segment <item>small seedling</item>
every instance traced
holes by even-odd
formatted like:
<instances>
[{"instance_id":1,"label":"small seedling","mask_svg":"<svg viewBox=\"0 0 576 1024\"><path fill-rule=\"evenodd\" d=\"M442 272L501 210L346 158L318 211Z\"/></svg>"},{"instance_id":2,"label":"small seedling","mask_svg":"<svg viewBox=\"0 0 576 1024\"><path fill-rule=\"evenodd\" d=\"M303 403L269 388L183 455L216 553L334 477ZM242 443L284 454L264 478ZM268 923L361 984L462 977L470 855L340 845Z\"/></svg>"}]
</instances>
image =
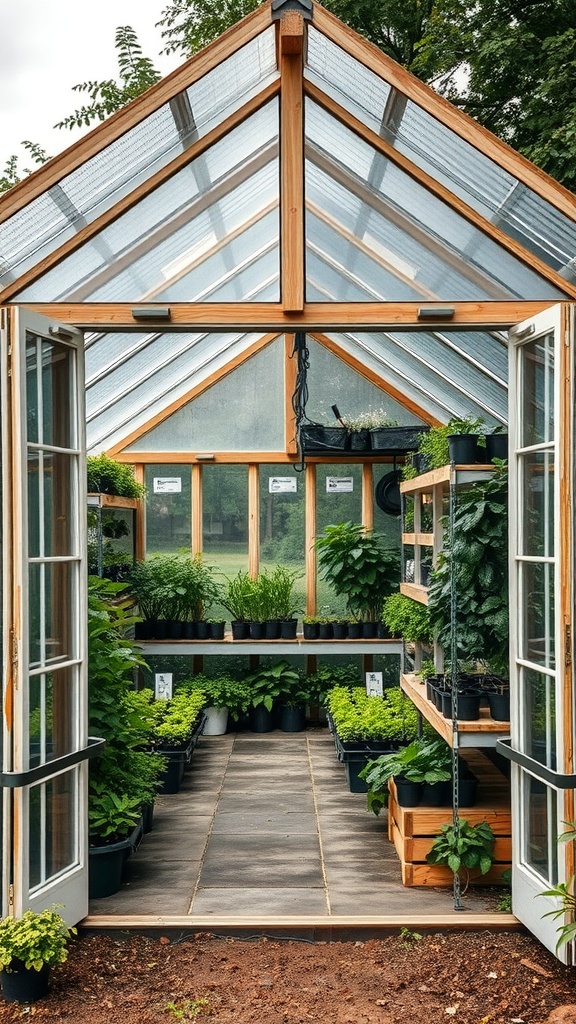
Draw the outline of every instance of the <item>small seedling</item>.
<instances>
[{"instance_id":1,"label":"small seedling","mask_svg":"<svg viewBox=\"0 0 576 1024\"><path fill-rule=\"evenodd\" d=\"M502 913L512 913L512 895L511 891L507 891L502 893L497 902L497 910Z\"/></svg>"},{"instance_id":2,"label":"small seedling","mask_svg":"<svg viewBox=\"0 0 576 1024\"><path fill-rule=\"evenodd\" d=\"M400 940L403 945L409 947L422 940L423 936L419 933L411 930L403 926L400 931Z\"/></svg>"},{"instance_id":3,"label":"small seedling","mask_svg":"<svg viewBox=\"0 0 576 1024\"><path fill-rule=\"evenodd\" d=\"M189 999L184 999L177 1002L172 1001L166 1004L164 1008L167 1012L170 1012L177 1021L193 1020L201 1013L211 1014L211 1009L208 999L203 998L193 1000Z\"/></svg>"}]
</instances>

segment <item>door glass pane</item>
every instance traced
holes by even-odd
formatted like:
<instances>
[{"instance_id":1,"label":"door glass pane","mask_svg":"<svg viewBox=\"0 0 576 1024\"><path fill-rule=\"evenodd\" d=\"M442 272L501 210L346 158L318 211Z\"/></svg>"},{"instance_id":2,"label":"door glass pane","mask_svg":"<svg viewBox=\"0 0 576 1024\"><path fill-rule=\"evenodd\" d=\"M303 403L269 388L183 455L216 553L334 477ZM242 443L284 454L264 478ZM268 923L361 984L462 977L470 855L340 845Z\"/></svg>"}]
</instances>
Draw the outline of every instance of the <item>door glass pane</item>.
<instances>
[{"instance_id":1,"label":"door glass pane","mask_svg":"<svg viewBox=\"0 0 576 1024\"><path fill-rule=\"evenodd\" d=\"M78 700L78 671L76 667L68 667L49 673L30 676L29 717L29 733L30 767L42 764L78 749L79 744L76 727Z\"/></svg>"},{"instance_id":2,"label":"door glass pane","mask_svg":"<svg viewBox=\"0 0 576 1024\"><path fill-rule=\"evenodd\" d=\"M47 341L27 331L26 339L27 413L27 440L31 443L45 444L69 448L75 446L75 440L72 435L70 400L74 366L74 353L72 349L57 342ZM41 382L41 395L39 391L39 378Z\"/></svg>"},{"instance_id":3,"label":"door glass pane","mask_svg":"<svg viewBox=\"0 0 576 1024\"><path fill-rule=\"evenodd\" d=\"M71 563L65 562L29 564L29 616L30 660L31 666L67 659L76 656L72 640L73 635L71 610L73 606L72 580L74 573Z\"/></svg>"},{"instance_id":4,"label":"door glass pane","mask_svg":"<svg viewBox=\"0 0 576 1024\"><path fill-rule=\"evenodd\" d=\"M521 385L523 402L522 406L523 412L520 425L520 447L552 442L554 438L554 336L551 332L523 345L521 349Z\"/></svg>"},{"instance_id":5,"label":"door glass pane","mask_svg":"<svg viewBox=\"0 0 576 1024\"><path fill-rule=\"evenodd\" d=\"M520 566L523 624L520 655L523 659L552 669L555 665L554 628L554 582L555 576L554 565L550 563L542 563L524 562Z\"/></svg>"},{"instance_id":6,"label":"door glass pane","mask_svg":"<svg viewBox=\"0 0 576 1024\"><path fill-rule=\"evenodd\" d=\"M145 466L146 508L146 555L157 553L175 553L184 548L190 553L192 545L191 520L191 469L190 465L166 464L154 464Z\"/></svg>"},{"instance_id":7,"label":"door glass pane","mask_svg":"<svg viewBox=\"0 0 576 1024\"><path fill-rule=\"evenodd\" d=\"M206 563L215 566L228 577L235 576L239 570L245 571L248 567L248 471L246 466L229 464L218 464L203 467L202 473L203 503L203 547Z\"/></svg>"},{"instance_id":8,"label":"door glass pane","mask_svg":"<svg viewBox=\"0 0 576 1024\"><path fill-rule=\"evenodd\" d=\"M300 616L304 613L306 600L305 569L305 474L295 472L293 467L285 464L273 465L260 465L260 567L271 570L277 564L281 563L291 571L299 573L300 577L295 580L293 591L295 608ZM293 486L296 490L286 490Z\"/></svg>"},{"instance_id":9,"label":"door glass pane","mask_svg":"<svg viewBox=\"0 0 576 1024\"><path fill-rule=\"evenodd\" d=\"M554 556L554 453L550 451L540 451L518 456L520 465L522 485L522 506L524 510L521 553L530 556Z\"/></svg>"},{"instance_id":10,"label":"door glass pane","mask_svg":"<svg viewBox=\"0 0 576 1024\"><path fill-rule=\"evenodd\" d=\"M555 770L556 766L556 713L554 677L528 669L523 670L523 688L525 704L525 752L539 762Z\"/></svg>"},{"instance_id":11,"label":"door glass pane","mask_svg":"<svg viewBox=\"0 0 576 1024\"><path fill-rule=\"evenodd\" d=\"M316 495L317 505L316 536L321 536L326 526L350 521L354 523L362 523L362 466L357 464L323 464L317 466L317 480ZM345 615L346 606L345 597L338 597L319 574L317 581L317 607L319 616Z\"/></svg>"},{"instance_id":12,"label":"door glass pane","mask_svg":"<svg viewBox=\"0 0 576 1024\"><path fill-rule=\"evenodd\" d=\"M78 861L76 823L78 810L77 799L78 769L62 774L47 782L30 788L29 829L29 885L31 890L37 888L57 874L74 865Z\"/></svg>"},{"instance_id":13,"label":"door glass pane","mask_svg":"<svg viewBox=\"0 0 576 1024\"><path fill-rule=\"evenodd\" d=\"M33 558L41 556L63 556L73 554L72 545L72 530L70 505L76 456L59 453L28 451L28 524L29 556Z\"/></svg>"},{"instance_id":14,"label":"door glass pane","mask_svg":"<svg viewBox=\"0 0 576 1024\"><path fill-rule=\"evenodd\" d=\"M557 818L557 793L535 777L527 775L524 778L524 814L527 830L525 840L526 845L524 861L548 882L555 884L558 877L556 824Z\"/></svg>"}]
</instances>

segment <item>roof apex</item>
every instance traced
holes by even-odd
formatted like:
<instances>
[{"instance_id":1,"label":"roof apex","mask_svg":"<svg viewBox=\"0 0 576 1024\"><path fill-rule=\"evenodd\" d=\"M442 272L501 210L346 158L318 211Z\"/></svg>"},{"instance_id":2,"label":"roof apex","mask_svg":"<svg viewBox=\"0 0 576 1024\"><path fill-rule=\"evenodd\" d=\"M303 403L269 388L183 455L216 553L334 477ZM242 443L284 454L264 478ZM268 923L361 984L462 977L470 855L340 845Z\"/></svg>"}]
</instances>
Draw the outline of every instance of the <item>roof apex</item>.
<instances>
[{"instance_id":1,"label":"roof apex","mask_svg":"<svg viewBox=\"0 0 576 1024\"><path fill-rule=\"evenodd\" d=\"M286 11L293 10L301 13L306 20L311 20L313 16L313 5L312 0L272 0L271 9L271 14L272 20L279 20Z\"/></svg>"}]
</instances>

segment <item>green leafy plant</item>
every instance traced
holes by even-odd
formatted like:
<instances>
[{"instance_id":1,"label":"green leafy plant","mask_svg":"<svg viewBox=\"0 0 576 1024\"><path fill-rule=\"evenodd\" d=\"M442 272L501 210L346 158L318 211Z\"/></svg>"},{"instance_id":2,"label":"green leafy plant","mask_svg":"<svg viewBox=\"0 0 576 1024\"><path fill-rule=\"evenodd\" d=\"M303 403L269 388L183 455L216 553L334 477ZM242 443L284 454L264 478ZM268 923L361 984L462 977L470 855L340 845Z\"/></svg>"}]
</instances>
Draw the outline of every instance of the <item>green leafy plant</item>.
<instances>
[{"instance_id":1,"label":"green leafy plant","mask_svg":"<svg viewBox=\"0 0 576 1024\"><path fill-rule=\"evenodd\" d=\"M209 676L202 674L197 674L193 679L184 681L178 685L178 692L183 691L190 692L199 691L203 693L206 707L228 708L232 716L237 718L248 710L251 700L251 690L249 684L244 680L240 680L229 675L223 674L216 676Z\"/></svg>"},{"instance_id":2,"label":"green leafy plant","mask_svg":"<svg viewBox=\"0 0 576 1024\"><path fill-rule=\"evenodd\" d=\"M428 595L428 611L433 631L438 641L446 650L450 650L452 624L451 603L454 590L457 602L457 655L459 661L486 661L495 673L507 677L509 669L508 556L507 495L507 473L502 465L496 466L492 475L465 488L458 495L453 520L453 539L450 547L448 536L436 567L432 572Z\"/></svg>"},{"instance_id":3,"label":"green leafy plant","mask_svg":"<svg viewBox=\"0 0 576 1024\"><path fill-rule=\"evenodd\" d=\"M124 793L110 792L104 779L91 783L89 810L89 824L90 838L92 845L98 845L117 842L130 834L135 827L141 815L142 802L138 796L134 797Z\"/></svg>"},{"instance_id":4,"label":"green leafy plant","mask_svg":"<svg viewBox=\"0 0 576 1024\"><path fill-rule=\"evenodd\" d=\"M407 642L421 642L430 645L433 641L433 635L427 606L401 593L393 593L384 600L382 608L382 619L394 637L400 637Z\"/></svg>"},{"instance_id":5,"label":"green leafy plant","mask_svg":"<svg viewBox=\"0 0 576 1024\"><path fill-rule=\"evenodd\" d=\"M133 466L117 462L103 453L98 456L88 456L86 461L87 465L87 487L88 493L104 493L132 498L141 498L144 493L144 487L135 480Z\"/></svg>"},{"instance_id":6,"label":"green leafy plant","mask_svg":"<svg viewBox=\"0 0 576 1024\"><path fill-rule=\"evenodd\" d=\"M338 736L344 742L379 740L407 741L415 738L417 734L417 713L413 704L402 692L399 687L392 687L385 690L383 697L367 696L365 688L359 687L351 689L341 686L334 686L327 695L326 704Z\"/></svg>"},{"instance_id":7,"label":"green leafy plant","mask_svg":"<svg viewBox=\"0 0 576 1024\"><path fill-rule=\"evenodd\" d=\"M464 872L468 881L470 871L477 870L484 875L489 872L494 861L493 851L495 836L488 822L480 822L472 826L464 819L458 819L457 827L452 823L443 825L438 836L434 840L426 859L429 864L447 866L454 874Z\"/></svg>"},{"instance_id":8,"label":"green leafy plant","mask_svg":"<svg viewBox=\"0 0 576 1024\"><path fill-rule=\"evenodd\" d=\"M400 938L401 944L407 947L412 947L424 937L419 933L411 930L403 926L400 930Z\"/></svg>"},{"instance_id":9,"label":"green leafy plant","mask_svg":"<svg viewBox=\"0 0 576 1024\"><path fill-rule=\"evenodd\" d=\"M157 702L162 705L160 720L156 723L153 734L153 740L159 749L163 749L167 747L184 747L190 739L203 707L206 707L206 696L202 690L192 690L188 692L182 690L175 693L171 699Z\"/></svg>"},{"instance_id":10,"label":"green leafy plant","mask_svg":"<svg viewBox=\"0 0 576 1024\"><path fill-rule=\"evenodd\" d=\"M181 555L157 555L152 558L136 562L131 573L130 586L142 615L146 620L161 619L175 621L202 620L208 606L220 598L220 588L214 577L214 569L204 563L200 555L192 557Z\"/></svg>"},{"instance_id":11,"label":"green leafy plant","mask_svg":"<svg viewBox=\"0 0 576 1024\"><path fill-rule=\"evenodd\" d=\"M476 433L481 434L483 430L483 419L469 416L464 418L453 417L447 424L433 427L427 432L420 434L418 440L418 452L424 455L430 469L435 469L450 464L448 437L455 434L467 434Z\"/></svg>"},{"instance_id":12,"label":"green leafy plant","mask_svg":"<svg viewBox=\"0 0 576 1024\"><path fill-rule=\"evenodd\" d=\"M541 896L552 897L559 901L558 907L544 914L543 918L549 917L557 921L561 921L557 928L558 938L556 949L557 953L562 946L576 938L576 906L575 877L573 876L565 882L561 882L537 895ZM568 828L558 836L558 843L576 842L576 822L564 821Z\"/></svg>"},{"instance_id":13,"label":"green leafy plant","mask_svg":"<svg viewBox=\"0 0 576 1024\"><path fill-rule=\"evenodd\" d=\"M198 999L184 999L177 1002L171 1001L166 1004L164 1009L172 1014L177 1021L192 1020L202 1013L211 1014L212 1010L208 999L203 997Z\"/></svg>"},{"instance_id":14,"label":"green leafy plant","mask_svg":"<svg viewBox=\"0 0 576 1024\"><path fill-rule=\"evenodd\" d=\"M264 706L268 711L272 710L274 703L294 691L295 687L300 685L300 675L287 661L281 661L271 666L262 668L257 672L247 677L246 681L250 687L251 693L251 707Z\"/></svg>"},{"instance_id":15,"label":"green leafy plant","mask_svg":"<svg viewBox=\"0 0 576 1024\"><path fill-rule=\"evenodd\" d=\"M385 546L382 538L355 523L346 522L327 526L322 536L316 539L315 546L318 553L318 562L320 573L337 594L346 598L347 607L349 614L374 620L379 620L383 599L397 587L399 576L399 560L397 554Z\"/></svg>"},{"instance_id":16,"label":"green leafy plant","mask_svg":"<svg viewBox=\"0 0 576 1024\"><path fill-rule=\"evenodd\" d=\"M334 666L326 664L320 664L315 673L309 674L306 678L306 687L310 701L322 704L326 702L327 695L335 686L346 687L360 687L362 682L362 674L359 668L353 664L342 666Z\"/></svg>"},{"instance_id":17,"label":"green leafy plant","mask_svg":"<svg viewBox=\"0 0 576 1024\"><path fill-rule=\"evenodd\" d=\"M388 783L390 779L401 776L412 782L434 783L448 781L451 777L451 751L443 740L427 741L418 738L407 746L391 753L383 755L369 762L359 774L368 784L367 802L368 808L378 815L380 810L387 803Z\"/></svg>"},{"instance_id":18,"label":"green leafy plant","mask_svg":"<svg viewBox=\"0 0 576 1024\"><path fill-rule=\"evenodd\" d=\"M71 937L76 934L76 929L68 927L65 921L58 912L55 905L52 909L46 909L40 912L28 910L20 918L6 917L0 920L0 968L9 972L14 961L20 961L28 969L39 971L44 967L64 963L68 956L68 943Z\"/></svg>"},{"instance_id":19,"label":"green leafy plant","mask_svg":"<svg viewBox=\"0 0 576 1024\"><path fill-rule=\"evenodd\" d=\"M252 580L248 572L239 571L237 575L231 579L225 576L226 588L221 600L223 605L231 614L232 621L244 621L248 620L250 611L250 602L252 591Z\"/></svg>"}]
</instances>

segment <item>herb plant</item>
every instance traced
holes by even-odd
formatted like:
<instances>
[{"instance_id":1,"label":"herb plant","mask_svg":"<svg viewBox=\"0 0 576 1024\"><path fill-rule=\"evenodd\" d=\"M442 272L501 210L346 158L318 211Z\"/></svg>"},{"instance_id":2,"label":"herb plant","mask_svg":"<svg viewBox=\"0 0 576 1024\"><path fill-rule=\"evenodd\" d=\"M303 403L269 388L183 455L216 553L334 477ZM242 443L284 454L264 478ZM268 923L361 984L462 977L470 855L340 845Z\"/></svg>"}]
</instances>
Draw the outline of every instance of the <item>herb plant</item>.
<instances>
[{"instance_id":1,"label":"herb plant","mask_svg":"<svg viewBox=\"0 0 576 1024\"><path fill-rule=\"evenodd\" d=\"M365 530L360 524L347 522L327 526L322 536L316 539L315 546L318 553L318 563L321 575L335 591L336 595L345 597L349 614L377 621L380 617L383 599L397 588L399 576L399 560L396 553L384 545L383 539L376 534Z\"/></svg>"},{"instance_id":2,"label":"herb plant","mask_svg":"<svg viewBox=\"0 0 576 1024\"><path fill-rule=\"evenodd\" d=\"M86 461L87 467L87 493L104 493L132 498L141 498L144 493L144 487L135 480L133 466L117 462L103 453L98 456L88 456Z\"/></svg>"},{"instance_id":3,"label":"herb plant","mask_svg":"<svg viewBox=\"0 0 576 1024\"><path fill-rule=\"evenodd\" d=\"M494 860L493 851L495 836L488 822L480 822L472 827L463 819L458 819L458 828L452 823L443 825L426 858L427 862L432 865L444 865L449 867L454 874L464 871L468 877L471 870L479 870L481 874L488 874Z\"/></svg>"},{"instance_id":4,"label":"herb plant","mask_svg":"<svg viewBox=\"0 0 576 1024\"><path fill-rule=\"evenodd\" d=\"M400 593L393 593L384 600L382 611L382 619L394 637L400 637L407 642L419 642L431 644L433 640L432 630L427 606L411 598Z\"/></svg>"},{"instance_id":5,"label":"herb plant","mask_svg":"<svg viewBox=\"0 0 576 1024\"><path fill-rule=\"evenodd\" d=\"M7 917L0 920L0 968L9 972L14 961L20 961L28 969L39 971L44 967L64 963L68 956L67 943L76 932L76 928L69 928L64 920L55 908L38 912L28 910L19 918Z\"/></svg>"}]
</instances>

